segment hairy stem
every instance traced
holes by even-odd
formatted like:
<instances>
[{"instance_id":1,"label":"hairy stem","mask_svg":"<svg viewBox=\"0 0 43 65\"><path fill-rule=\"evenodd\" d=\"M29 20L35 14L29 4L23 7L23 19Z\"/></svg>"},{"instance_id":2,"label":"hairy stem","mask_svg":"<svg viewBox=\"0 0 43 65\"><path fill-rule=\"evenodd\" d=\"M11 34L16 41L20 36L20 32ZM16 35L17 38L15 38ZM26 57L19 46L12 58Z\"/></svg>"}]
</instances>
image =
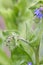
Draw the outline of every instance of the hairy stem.
<instances>
[{"instance_id":1,"label":"hairy stem","mask_svg":"<svg viewBox=\"0 0 43 65\"><path fill-rule=\"evenodd\" d=\"M36 65L39 65L39 46L37 46L35 50L35 53Z\"/></svg>"}]
</instances>

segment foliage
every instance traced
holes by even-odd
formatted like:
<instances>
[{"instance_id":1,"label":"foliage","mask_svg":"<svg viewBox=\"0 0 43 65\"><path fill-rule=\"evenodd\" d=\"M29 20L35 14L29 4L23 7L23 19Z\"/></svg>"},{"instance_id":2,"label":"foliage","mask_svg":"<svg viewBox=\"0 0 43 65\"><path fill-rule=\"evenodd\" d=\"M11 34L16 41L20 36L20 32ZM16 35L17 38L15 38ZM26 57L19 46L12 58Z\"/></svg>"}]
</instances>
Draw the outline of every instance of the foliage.
<instances>
[{"instance_id":1,"label":"foliage","mask_svg":"<svg viewBox=\"0 0 43 65\"><path fill-rule=\"evenodd\" d=\"M43 3L43 0L39 1L41 0L8 0L10 1L6 0L0 0L0 4L1 2L0 7L0 16L2 16L4 18L6 27L6 30L0 30L0 65L26 65L29 63L27 62L32 62L32 65L43 65L43 19L39 19L34 15L34 11L35 9L40 7ZM6 55L6 51L5 53L3 49L4 46L9 47L7 48L11 51L9 51L11 55L10 58Z\"/></svg>"}]
</instances>

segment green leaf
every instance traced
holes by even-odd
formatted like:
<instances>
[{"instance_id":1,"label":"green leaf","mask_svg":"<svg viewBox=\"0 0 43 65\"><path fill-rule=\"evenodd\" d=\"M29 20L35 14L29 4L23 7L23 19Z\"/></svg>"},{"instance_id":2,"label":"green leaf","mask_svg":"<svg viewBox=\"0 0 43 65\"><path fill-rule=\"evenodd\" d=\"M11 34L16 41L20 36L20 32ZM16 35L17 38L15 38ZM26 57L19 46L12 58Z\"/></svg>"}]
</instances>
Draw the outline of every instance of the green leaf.
<instances>
[{"instance_id":1,"label":"green leaf","mask_svg":"<svg viewBox=\"0 0 43 65\"><path fill-rule=\"evenodd\" d=\"M19 46L17 46L12 52L12 57L13 65L25 65L23 64L27 65L28 62L32 62L32 60L30 56L28 56L30 55L26 53L23 47Z\"/></svg>"},{"instance_id":2,"label":"green leaf","mask_svg":"<svg viewBox=\"0 0 43 65\"><path fill-rule=\"evenodd\" d=\"M23 47L25 52L30 56L33 62L34 64L35 62L35 56L34 51L31 45L28 44L21 40L19 40L18 43ZM34 58L34 62L33 60Z\"/></svg>"},{"instance_id":3,"label":"green leaf","mask_svg":"<svg viewBox=\"0 0 43 65\"><path fill-rule=\"evenodd\" d=\"M40 43L40 38L39 37L35 37L31 42L30 40L30 45L36 47L34 46L38 46Z\"/></svg>"}]
</instances>

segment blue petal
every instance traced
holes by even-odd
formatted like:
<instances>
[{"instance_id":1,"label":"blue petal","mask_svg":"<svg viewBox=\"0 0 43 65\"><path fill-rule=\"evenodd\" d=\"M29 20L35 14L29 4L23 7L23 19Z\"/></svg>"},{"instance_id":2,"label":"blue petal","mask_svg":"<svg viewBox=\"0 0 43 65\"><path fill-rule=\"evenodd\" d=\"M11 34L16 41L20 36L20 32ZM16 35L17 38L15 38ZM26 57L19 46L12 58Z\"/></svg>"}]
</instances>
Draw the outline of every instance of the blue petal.
<instances>
[{"instance_id":1,"label":"blue petal","mask_svg":"<svg viewBox=\"0 0 43 65\"><path fill-rule=\"evenodd\" d=\"M42 12L40 11L40 7L39 9L36 9L34 13L34 15L35 13L37 17L41 19L43 16Z\"/></svg>"},{"instance_id":2,"label":"blue petal","mask_svg":"<svg viewBox=\"0 0 43 65\"><path fill-rule=\"evenodd\" d=\"M41 19L43 16L43 14L41 13L40 13L36 16Z\"/></svg>"},{"instance_id":3,"label":"blue petal","mask_svg":"<svg viewBox=\"0 0 43 65\"><path fill-rule=\"evenodd\" d=\"M28 62L28 65L32 65L32 62Z\"/></svg>"},{"instance_id":4,"label":"blue petal","mask_svg":"<svg viewBox=\"0 0 43 65\"><path fill-rule=\"evenodd\" d=\"M37 8L34 12L34 14L38 15L40 12L39 8L38 10Z\"/></svg>"}]
</instances>

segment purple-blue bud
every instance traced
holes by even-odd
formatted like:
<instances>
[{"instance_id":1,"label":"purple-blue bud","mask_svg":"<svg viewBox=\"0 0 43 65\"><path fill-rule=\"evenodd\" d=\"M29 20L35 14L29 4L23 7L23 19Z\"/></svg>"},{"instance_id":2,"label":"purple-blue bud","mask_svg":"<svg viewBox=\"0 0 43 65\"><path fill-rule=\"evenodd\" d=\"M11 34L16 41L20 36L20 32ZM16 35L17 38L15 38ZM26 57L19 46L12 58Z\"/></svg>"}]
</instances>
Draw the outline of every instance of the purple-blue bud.
<instances>
[{"instance_id":1,"label":"purple-blue bud","mask_svg":"<svg viewBox=\"0 0 43 65\"><path fill-rule=\"evenodd\" d=\"M43 7L40 7L40 10L43 11Z\"/></svg>"}]
</instances>

